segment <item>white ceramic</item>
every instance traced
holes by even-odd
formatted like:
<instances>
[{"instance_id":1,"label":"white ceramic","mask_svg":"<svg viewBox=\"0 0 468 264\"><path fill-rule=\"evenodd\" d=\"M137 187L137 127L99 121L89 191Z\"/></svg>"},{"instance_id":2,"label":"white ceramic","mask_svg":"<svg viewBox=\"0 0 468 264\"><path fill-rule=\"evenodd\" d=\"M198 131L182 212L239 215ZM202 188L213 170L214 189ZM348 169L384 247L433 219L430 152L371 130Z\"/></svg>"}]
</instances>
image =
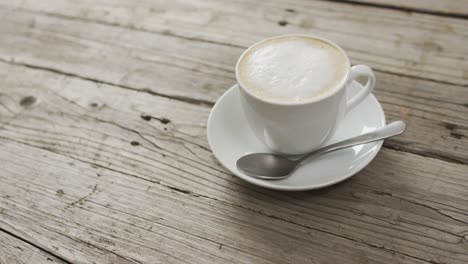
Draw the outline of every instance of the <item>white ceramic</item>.
<instances>
[{"instance_id":1,"label":"white ceramic","mask_svg":"<svg viewBox=\"0 0 468 264\"><path fill-rule=\"evenodd\" d=\"M208 121L207 131L208 141L213 153L220 163L236 176L250 183L272 189L292 191L310 190L331 185L347 179L365 167L375 156L381 148L382 141L369 143L338 151L327 154L310 161L296 170L291 177L282 180L272 181L257 179L244 174L237 169L236 164L237 159L246 154L258 152L267 152L272 151L256 137L248 125L240 104L240 88L236 85L228 90L225 94L221 96L211 111ZM324 144L328 144L368 132L385 125L385 118L384 113L377 99L371 94L345 116L333 136ZM349 94L353 96L362 90L362 85L354 81L348 88Z\"/></svg>"},{"instance_id":2,"label":"white ceramic","mask_svg":"<svg viewBox=\"0 0 468 264\"><path fill-rule=\"evenodd\" d=\"M271 38L258 42L245 51L240 57L236 66L236 76L238 84L241 88L241 96L242 108L246 115L248 123L256 136L272 150L276 152L292 154L299 154L309 152L320 146L335 133L337 127L346 114L364 100L372 92L375 82L375 75L367 65L356 65L351 67L346 53L336 44L328 40L314 36L313 35L284 35ZM302 102L278 102L259 97L248 89L238 77L238 71L239 63L247 52L253 47L260 43L271 39L292 36L304 36L322 40L334 46L343 53L348 63L347 75L340 84L329 92ZM347 95L346 87L359 76L364 76L368 78L367 84L361 87L360 91L352 96Z\"/></svg>"}]
</instances>

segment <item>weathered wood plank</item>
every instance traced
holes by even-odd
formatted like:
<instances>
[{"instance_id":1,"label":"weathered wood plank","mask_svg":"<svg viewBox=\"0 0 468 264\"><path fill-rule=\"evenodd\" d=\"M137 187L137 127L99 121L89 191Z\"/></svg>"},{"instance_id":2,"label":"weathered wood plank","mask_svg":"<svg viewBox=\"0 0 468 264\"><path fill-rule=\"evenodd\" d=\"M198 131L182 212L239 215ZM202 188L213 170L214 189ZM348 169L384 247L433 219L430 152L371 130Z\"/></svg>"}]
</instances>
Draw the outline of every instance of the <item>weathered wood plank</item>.
<instances>
[{"instance_id":1,"label":"weathered wood plank","mask_svg":"<svg viewBox=\"0 0 468 264\"><path fill-rule=\"evenodd\" d=\"M0 173L1 182L10 186L7 199L2 200L2 205L8 213L1 217L0 224L19 229L15 231L53 250L71 262L88 263L171 263L331 263L346 259L353 263L368 261L375 263L399 262L404 263L427 263L418 258L375 247L369 246L319 230L261 214L244 207L230 205L216 199L172 187L165 187L159 184L140 180L117 172L101 169L102 176L96 177L96 169L89 165L66 157L0 139L4 147L0 150L2 158L9 156L15 159L2 160L6 166ZM70 168L69 162L76 164Z\"/></svg>"},{"instance_id":2,"label":"weathered wood plank","mask_svg":"<svg viewBox=\"0 0 468 264\"><path fill-rule=\"evenodd\" d=\"M370 6L403 10L413 12L420 12L432 14L439 15L451 16L464 18L468 17L468 1L452 0L446 0L442 1L436 0L395 0L391 1L381 0L345 0L342 2L349 2L349 4L366 4ZM338 0L331 0L334 1L340 1Z\"/></svg>"},{"instance_id":3,"label":"weathered wood plank","mask_svg":"<svg viewBox=\"0 0 468 264\"><path fill-rule=\"evenodd\" d=\"M92 5L83 2L51 0L45 1L18 1L5 2L3 5L44 13L50 15L119 26L134 30L140 30L224 43L233 46L247 47L254 42L271 35L290 33L312 33L328 37L343 46L349 53L354 63L366 63L377 69L418 77L454 83L468 86L468 64L467 60L468 46L461 43L467 43L468 33L468 26L465 20L440 17L401 11L361 6L345 5L341 3L318 1L285 0L263 3L253 3L249 1L225 1L221 2L213 0L194 1L140 1L136 3L123 0L110 3L106 1L93 1ZM125 43L125 38L110 38L114 42ZM224 56L214 50L212 54Z\"/></svg>"},{"instance_id":4,"label":"weathered wood plank","mask_svg":"<svg viewBox=\"0 0 468 264\"><path fill-rule=\"evenodd\" d=\"M57 263L66 263L55 257L41 250L6 233L0 230L0 263L5 264L20 264L38 263L36 264L46 263L50 264ZM0 211L0 215L4 212Z\"/></svg>"},{"instance_id":5,"label":"weathered wood plank","mask_svg":"<svg viewBox=\"0 0 468 264\"><path fill-rule=\"evenodd\" d=\"M382 104L388 120L403 119L408 123L408 129L402 136L385 141L386 146L426 156L433 157L457 163L468 164L468 103L468 90L462 86L444 85L428 81L405 77L390 75L382 73L377 73L377 82L374 93Z\"/></svg>"},{"instance_id":6,"label":"weathered wood plank","mask_svg":"<svg viewBox=\"0 0 468 264\"><path fill-rule=\"evenodd\" d=\"M236 58L242 53L243 49L210 43L202 43L174 37L135 31L131 29L123 29L116 27L71 20L24 13L3 13L4 21L0 27L1 32L5 37L0 40L0 59L29 64L35 66L49 68L66 73L78 75L82 77L142 90L147 89L157 93L171 96L191 98L213 102L230 86L235 82L233 70ZM27 27L34 21L34 28ZM44 50L44 46L50 47Z\"/></svg>"},{"instance_id":7,"label":"weathered wood plank","mask_svg":"<svg viewBox=\"0 0 468 264\"><path fill-rule=\"evenodd\" d=\"M374 162L350 180L334 187L314 192L288 194L266 190L249 185L228 174L214 159L206 146L204 123L210 108L58 74L16 66L1 65L3 78L1 88L4 107L0 121L0 163L4 165L0 173L1 186L8 186L0 204L9 213L0 215L0 225L49 248L58 247L57 254L70 261L81 260L124 263L138 262L212 262L299 263L303 262L332 263L345 259L352 263L370 262L375 263L465 263L468 259L468 181L466 173L468 167L384 148ZM33 218L42 219L31 224Z\"/></svg>"},{"instance_id":8,"label":"weathered wood plank","mask_svg":"<svg viewBox=\"0 0 468 264\"><path fill-rule=\"evenodd\" d=\"M129 29L33 14L17 12L4 16L0 31L5 38L0 39L0 59L33 66L106 83L119 85L120 87L154 93L195 103L210 105L229 87L235 82L233 66L242 49L233 47L183 39L175 37L134 31ZM387 142L388 146L419 154L464 164L468 164L468 93L466 87L407 77L377 71L376 95L383 104L386 113L390 119L405 119L410 125L409 131L401 137ZM34 21L34 27L30 28L31 21Z\"/></svg>"}]
</instances>

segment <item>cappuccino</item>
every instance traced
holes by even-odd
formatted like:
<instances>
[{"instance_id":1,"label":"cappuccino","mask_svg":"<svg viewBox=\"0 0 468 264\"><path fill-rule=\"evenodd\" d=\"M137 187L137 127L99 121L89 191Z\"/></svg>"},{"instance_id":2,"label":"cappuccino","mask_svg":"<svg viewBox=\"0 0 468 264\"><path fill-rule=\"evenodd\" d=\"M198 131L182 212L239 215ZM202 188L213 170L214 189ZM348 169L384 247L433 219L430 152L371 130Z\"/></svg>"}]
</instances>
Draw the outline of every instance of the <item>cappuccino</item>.
<instances>
[{"instance_id":1,"label":"cappuccino","mask_svg":"<svg viewBox=\"0 0 468 264\"><path fill-rule=\"evenodd\" d=\"M282 102L301 102L330 93L343 83L349 69L349 63L347 57L334 45L316 38L303 36L286 36L266 40L259 43L251 48L243 55L238 63L237 72L239 80L244 88L261 98Z\"/></svg>"}]
</instances>

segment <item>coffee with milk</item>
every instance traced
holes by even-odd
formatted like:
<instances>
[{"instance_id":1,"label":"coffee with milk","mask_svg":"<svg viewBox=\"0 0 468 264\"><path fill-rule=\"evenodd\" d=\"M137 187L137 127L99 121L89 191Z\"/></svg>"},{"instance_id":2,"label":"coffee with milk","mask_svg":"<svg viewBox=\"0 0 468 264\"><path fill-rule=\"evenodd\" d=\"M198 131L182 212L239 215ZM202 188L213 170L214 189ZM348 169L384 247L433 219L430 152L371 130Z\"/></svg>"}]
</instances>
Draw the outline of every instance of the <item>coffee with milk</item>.
<instances>
[{"instance_id":1,"label":"coffee with milk","mask_svg":"<svg viewBox=\"0 0 468 264\"><path fill-rule=\"evenodd\" d=\"M331 93L340 87L347 75L349 68L348 60L341 50L331 44L316 38L304 36L284 36L284 37L269 39L254 46L246 52L238 63L238 78L245 88L260 98L281 103L298 103L312 100Z\"/></svg>"}]
</instances>

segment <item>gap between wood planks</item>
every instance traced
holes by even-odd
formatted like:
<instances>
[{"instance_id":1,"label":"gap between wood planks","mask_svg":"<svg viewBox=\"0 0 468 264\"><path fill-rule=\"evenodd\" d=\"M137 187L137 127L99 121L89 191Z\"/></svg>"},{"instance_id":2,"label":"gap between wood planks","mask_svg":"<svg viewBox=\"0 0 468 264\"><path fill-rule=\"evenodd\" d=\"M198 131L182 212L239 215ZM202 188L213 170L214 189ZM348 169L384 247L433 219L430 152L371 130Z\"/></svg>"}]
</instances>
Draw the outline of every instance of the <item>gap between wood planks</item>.
<instances>
[{"instance_id":1,"label":"gap between wood planks","mask_svg":"<svg viewBox=\"0 0 468 264\"><path fill-rule=\"evenodd\" d=\"M158 96L187 103L192 104L203 106L209 108L213 107L214 102L207 100L196 99L184 96L170 95L159 93L149 89L150 88L144 88L140 89L132 87L126 85L122 85L83 76L72 73L65 72L63 71L48 67L38 66L26 63L7 60L0 58L0 62L32 69L46 71L67 76L97 83L104 84L124 89L142 93L146 93L154 96ZM392 145L387 143L383 145L383 147L395 150L409 153L414 154L420 156L433 158L456 164L468 165L468 162L462 159L458 159L455 157L450 157L436 153L430 152L423 152L410 149L406 148L403 146Z\"/></svg>"},{"instance_id":2,"label":"gap between wood planks","mask_svg":"<svg viewBox=\"0 0 468 264\"><path fill-rule=\"evenodd\" d=\"M66 259L65 259L58 255L57 255L50 251L23 238L9 231L4 229L5 228L0 227L0 232L2 232L6 234L32 246L54 257L65 263L70 264L74 264Z\"/></svg>"},{"instance_id":3,"label":"gap between wood planks","mask_svg":"<svg viewBox=\"0 0 468 264\"><path fill-rule=\"evenodd\" d=\"M10 61L0 58L0 61L8 64L13 65L21 66L32 69L41 70L63 75L70 77L73 77L92 82L109 85L121 88L138 92L148 93L148 94L162 97L175 100L197 105L201 105L211 107L215 104L210 101L185 97L186 96L169 95L156 92L147 88L139 89L119 84L103 81L96 79L78 75L73 73L70 73L48 67L38 66L26 63L13 61L14 59Z\"/></svg>"},{"instance_id":4,"label":"gap between wood planks","mask_svg":"<svg viewBox=\"0 0 468 264\"><path fill-rule=\"evenodd\" d=\"M317 1L333 2L342 4L353 5L373 7L378 8L394 10L411 13L416 13L432 15L436 16L453 18L464 19L468 19L468 14L461 14L449 12L444 12L432 11L428 9L420 9L408 7L399 6L391 4L391 1L387 4L376 3L362 2L358 0L319 0Z\"/></svg>"}]
</instances>

